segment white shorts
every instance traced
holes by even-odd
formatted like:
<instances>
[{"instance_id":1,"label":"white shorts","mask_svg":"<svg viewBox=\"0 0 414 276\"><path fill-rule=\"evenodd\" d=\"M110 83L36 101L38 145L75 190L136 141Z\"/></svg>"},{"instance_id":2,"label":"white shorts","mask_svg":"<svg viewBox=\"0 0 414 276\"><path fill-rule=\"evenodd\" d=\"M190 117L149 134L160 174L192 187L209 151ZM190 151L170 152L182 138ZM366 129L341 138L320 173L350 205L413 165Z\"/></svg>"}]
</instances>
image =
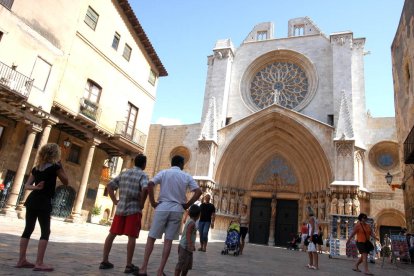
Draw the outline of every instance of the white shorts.
<instances>
[{"instance_id":1,"label":"white shorts","mask_svg":"<svg viewBox=\"0 0 414 276\"><path fill-rule=\"evenodd\" d=\"M307 248L307 251L310 252L317 252L315 243L311 242L310 242Z\"/></svg>"},{"instance_id":2,"label":"white shorts","mask_svg":"<svg viewBox=\"0 0 414 276\"><path fill-rule=\"evenodd\" d=\"M179 240L179 232L182 220L183 212L159 211L155 211L154 214L153 219L150 230L148 236L152 238L158 239L162 238L162 234L165 233L165 239L172 240Z\"/></svg>"}]
</instances>

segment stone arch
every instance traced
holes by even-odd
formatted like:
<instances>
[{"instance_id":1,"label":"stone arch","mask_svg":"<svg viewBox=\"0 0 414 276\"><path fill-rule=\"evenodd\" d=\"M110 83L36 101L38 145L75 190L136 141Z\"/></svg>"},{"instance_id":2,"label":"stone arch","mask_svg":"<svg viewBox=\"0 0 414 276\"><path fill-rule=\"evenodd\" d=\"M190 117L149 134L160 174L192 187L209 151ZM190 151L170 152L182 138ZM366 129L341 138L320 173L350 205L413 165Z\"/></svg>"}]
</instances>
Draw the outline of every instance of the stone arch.
<instances>
[{"instance_id":1,"label":"stone arch","mask_svg":"<svg viewBox=\"0 0 414 276\"><path fill-rule=\"evenodd\" d=\"M241 189L250 190L255 177L259 171L273 155L280 155L287 159L295 172L299 188L299 192L312 192L322 190L328 188L333 178L332 169L325 153L315 136L303 125L293 118L275 111L271 111L258 116L254 119L254 123L249 124L239 131L226 147L221 157L218 161L218 165L215 174L215 179L222 187L232 187Z\"/></svg>"},{"instance_id":2,"label":"stone arch","mask_svg":"<svg viewBox=\"0 0 414 276\"><path fill-rule=\"evenodd\" d=\"M390 208L386 208L388 209L383 209L376 215L374 219L376 223L378 228L381 226L398 226L402 228L406 228L406 222L404 214L400 211L396 209Z\"/></svg>"},{"instance_id":3,"label":"stone arch","mask_svg":"<svg viewBox=\"0 0 414 276\"><path fill-rule=\"evenodd\" d=\"M173 156L178 155L182 156L184 158L184 162L186 165L191 158L190 150L187 147L183 146L178 146L171 150L170 155L170 160L171 160Z\"/></svg>"}]
</instances>

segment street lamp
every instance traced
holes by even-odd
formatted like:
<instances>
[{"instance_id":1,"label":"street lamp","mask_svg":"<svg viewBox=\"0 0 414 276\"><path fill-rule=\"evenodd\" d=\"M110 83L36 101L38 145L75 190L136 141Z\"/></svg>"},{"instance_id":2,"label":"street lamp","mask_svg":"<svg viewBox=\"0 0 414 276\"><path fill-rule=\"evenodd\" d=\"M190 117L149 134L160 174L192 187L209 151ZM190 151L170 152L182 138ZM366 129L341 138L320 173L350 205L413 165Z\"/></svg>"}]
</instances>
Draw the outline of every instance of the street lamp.
<instances>
[{"instance_id":1,"label":"street lamp","mask_svg":"<svg viewBox=\"0 0 414 276\"><path fill-rule=\"evenodd\" d=\"M391 175L388 171L385 177L386 181L388 185L391 185L393 177L393 175Z\"/></svg>"}]
</instances>

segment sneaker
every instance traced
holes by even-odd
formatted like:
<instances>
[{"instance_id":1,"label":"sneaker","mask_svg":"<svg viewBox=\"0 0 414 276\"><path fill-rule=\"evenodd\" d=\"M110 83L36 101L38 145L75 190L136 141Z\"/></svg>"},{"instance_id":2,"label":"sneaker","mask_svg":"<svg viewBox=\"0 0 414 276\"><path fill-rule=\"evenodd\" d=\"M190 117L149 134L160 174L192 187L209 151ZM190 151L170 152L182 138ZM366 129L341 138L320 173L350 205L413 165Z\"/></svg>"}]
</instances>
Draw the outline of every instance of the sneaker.
<instances>
[{"instance_id":1,"label":"sneaker","mask_svg":"<svg viewBox=\"0 0 414 276\"><path fill-rule=\"evenodd\" d=\"M127 274L132 273L138 271L139 271L139 267L136 266L132 264L129 267L128 264L125 268L124 273L129 273Z\"/></svg>"},{"instance_id":2,"label":"sneaker","mask_svg":"<svg viewBox=\"0 0 414 276\"><path fill-rule=\"evenodd\" d=\"M114 266L112 263L108 262L101 262L99 268L100 269L112 269Z\"/></svg>"}]
</instances>

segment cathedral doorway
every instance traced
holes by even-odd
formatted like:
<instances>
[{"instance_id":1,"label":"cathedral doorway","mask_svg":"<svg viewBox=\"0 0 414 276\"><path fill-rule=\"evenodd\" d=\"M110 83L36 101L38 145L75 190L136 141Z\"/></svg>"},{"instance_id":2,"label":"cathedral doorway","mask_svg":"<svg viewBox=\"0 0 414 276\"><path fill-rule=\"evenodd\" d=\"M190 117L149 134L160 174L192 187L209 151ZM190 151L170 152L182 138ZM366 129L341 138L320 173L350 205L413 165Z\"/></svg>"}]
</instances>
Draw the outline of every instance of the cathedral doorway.
<instances>
[{"instance_id":1,"label":"cathedral doorway","mask_svg":"<svg viewBox=\"0 0 414 276\"><path fill-rule=\"evenodd\" d=\"M249 243L262 244L267 245L269 237L269 230L271 214L271 199L261 198L253 198L251 204L250 220L249 235Z\"/></svg>"},{"instance_id":2,"label":"cathedral doorway","mask_svg":"<svg viewBox=\"0 0 414 276\"><path fill-rule=\"evenodd\" d=\"M275 239L275 245L280 246L286 246L287 242L292 239L292 235L296 235L298 231L298 200L282 200L278 199L276 207L275 234L274 241Z\"/></svg>"}]
</instances>

